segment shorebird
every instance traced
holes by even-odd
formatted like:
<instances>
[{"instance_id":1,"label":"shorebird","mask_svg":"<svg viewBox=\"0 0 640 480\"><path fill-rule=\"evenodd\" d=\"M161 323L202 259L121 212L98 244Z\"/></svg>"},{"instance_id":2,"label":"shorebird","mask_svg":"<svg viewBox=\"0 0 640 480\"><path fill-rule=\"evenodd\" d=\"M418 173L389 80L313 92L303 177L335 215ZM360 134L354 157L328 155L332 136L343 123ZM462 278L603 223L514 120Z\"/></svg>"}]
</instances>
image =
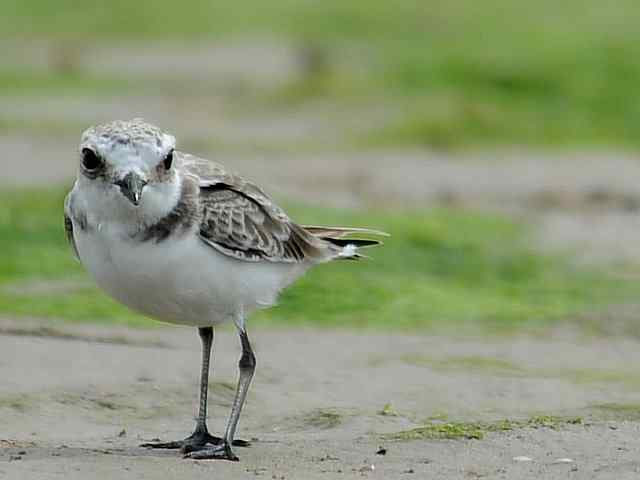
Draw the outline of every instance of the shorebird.
<instances>
[{"instance_id":1,"label":"shorebird","mask_svg":"<svg viewBox=\"0 0 640 480\"><path fill-rule=\"evenodd\" d=\"M199 408L195 431L184 440L160 443L146 443L145 448L177 448L188 458L237 460L231 445L248 445L234 438L241 412L257 363L247 334L245 319L250 312L273 305L281 291L314 265L338 259L361 259L358 249L379 244L378 240L351 238L353 234L385 235L379 231L363 228L304 226L295 223L261 188L211 161L175 150L175 137L140 119L117 121L88 128L80 138L78 174L73 188L64 201L64 224L67 238L76 256L100 287L118 301L136 311L161 321L197 327L202 345ZM209 366L215 326L228 321L233 322L238 332L242 352L239 362L239 381L223 437L211 436L206 425Z\"/></svg>"}]
</instances>

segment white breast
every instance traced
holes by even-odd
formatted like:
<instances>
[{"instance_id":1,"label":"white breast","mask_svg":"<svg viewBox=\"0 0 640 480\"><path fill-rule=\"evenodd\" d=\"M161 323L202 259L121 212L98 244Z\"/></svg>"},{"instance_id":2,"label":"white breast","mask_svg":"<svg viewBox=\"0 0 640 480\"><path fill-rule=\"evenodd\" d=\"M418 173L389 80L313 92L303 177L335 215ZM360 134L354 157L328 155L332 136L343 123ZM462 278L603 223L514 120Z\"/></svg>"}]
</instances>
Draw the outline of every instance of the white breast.
<instances>
[{"instance_id":1,"label":"white breast","mask_svg":"<svg viewBox=\"0 0 640 480\"><path fill-rule=\"evenodd\" d=\"M162 321L199 326L213 325L231 319L238 321L243 315L256 308L271 305L276 301L278 292L305 271L308 266L298 264L250 263L228 257L203 243L194 231L170 237L158 243L153 240L145 242L133 240L114 224L103 224L84 231L74 227L74 234L80 258L85 267L95 279L99 286L120 302L137 311Z\"/></svg>"}]
</instances>

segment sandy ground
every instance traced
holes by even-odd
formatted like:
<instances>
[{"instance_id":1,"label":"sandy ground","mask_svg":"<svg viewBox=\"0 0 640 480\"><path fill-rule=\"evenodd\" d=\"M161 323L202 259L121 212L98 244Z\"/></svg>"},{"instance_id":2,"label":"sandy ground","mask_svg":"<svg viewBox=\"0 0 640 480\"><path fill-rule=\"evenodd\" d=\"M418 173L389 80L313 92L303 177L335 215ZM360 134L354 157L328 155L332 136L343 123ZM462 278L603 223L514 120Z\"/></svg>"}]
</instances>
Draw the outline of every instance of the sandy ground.
<instances>
[{"instance_id":1,"label":"sandy ground","mask_svg":"<svg viewBox=\"0 0 640 480\"><path fill-rule=\"evenodd\" d=\"M377 334L331 333L311 330L283 331L256 331L253 336L259 367L240 426L239 438L252 439L252 447L239 449L240 463L183 460L176 452L146 451L137 444L154 438L177 439L189 434L196 405L199 345L195 330L169 327L146 331L82 326L43 330L41 324L3 321L0 339L0 478L50 479L121 478L200 478L207 475L228 479L258 477L282 479L313 478L636 478L640 471L640 424L602 415L601 404L639 405L640 394L624 382L576 381L565 373L573 369L624 372L640 362L640 345L636 341L606 340L576 342L574 338L547 340L521 338L502 341ZM428 417L483 420L526 418L539 413L583 416L585 424L490 433L482 440L434 440L390 441L381 435L421 425ZM216 335L210 402L210 430L221 433L232 396L239 350L235 335L226 329ZM446 368L447 363L461 356L510 362L527 371L556 373L518 375L495 369ZM381 415L382 408L389 402L397 415ZM414 361L423 357L434 363L430 366ZM380 447L387 448L386 456L376 454Z\"/></svg>"}]
</instances>

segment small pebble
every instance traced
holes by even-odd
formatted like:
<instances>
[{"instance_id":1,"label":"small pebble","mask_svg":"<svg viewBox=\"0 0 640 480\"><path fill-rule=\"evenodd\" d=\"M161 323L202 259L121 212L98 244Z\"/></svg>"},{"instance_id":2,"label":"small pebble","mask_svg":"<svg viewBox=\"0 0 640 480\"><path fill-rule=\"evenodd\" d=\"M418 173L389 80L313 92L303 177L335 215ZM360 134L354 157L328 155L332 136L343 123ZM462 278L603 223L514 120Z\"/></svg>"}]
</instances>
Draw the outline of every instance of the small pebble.
<instances>
[{"instance_id":1,"label":"small pebble","mask_svg":"<svg viewBox=\"0 0 640 480\"><path fill-rule=\"evenodd\" d=\"M126 436L126 431L127 430L123 429L118 433L118 437L122 437Z\"/></svg>"},{"instance_id":2,"label":"small pebble","mask_svg":"<svg viewBox=\"0 0 640 480\"><path fill-rule=\"evenodd\" d=\"M515 456L517 457L513 457L513 461L518 462L531 462L533 459L529 457L525 456Z\"/></svg>"},{"instance_id":3,"label":"small pebble","mask_svg":"<svg viewBox=\"0 0 640 480\"><path fill-rule=\"evenodd\" d=\"M404 471L402 472L406 474L411 474L415 473L413 468L412 470L411 468L409 469L408 469Z\"/></svg>"}]
</instances>

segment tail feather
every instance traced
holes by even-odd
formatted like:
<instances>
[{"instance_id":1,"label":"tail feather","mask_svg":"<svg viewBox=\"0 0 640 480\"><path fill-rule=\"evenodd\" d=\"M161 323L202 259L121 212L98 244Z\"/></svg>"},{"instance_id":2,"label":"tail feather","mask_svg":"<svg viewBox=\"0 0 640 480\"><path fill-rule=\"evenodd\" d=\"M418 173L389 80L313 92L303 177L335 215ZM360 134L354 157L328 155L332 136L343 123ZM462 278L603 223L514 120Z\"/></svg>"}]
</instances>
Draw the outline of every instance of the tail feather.
<instances>
[{"instance_id":1,"label":"tail feather","mask_svg":"<svg viewBox=\"0 0 640 480\"><path fill-rule=\"evenodd\" d=\"M348 245L352 245L357 248L364 248L381 245L383 243L379 240L361 239L353 239L337 238L323 236L318 238L320 238L334 245L341 247L345 247Z\"/></svg>"},{"instance_id":2,"label":"tail feather","mask_svg":"<svg viewBox=\"0 0 640 480\"><path fill-rule=\"evenodd\" d=\"M303 228L314 236L327 242L334 247L337 247L335 259L345 259L356 260L368 257L359 253L357 249L382 245L382 242L378 240L357 238L344 238L354 234L362 234L382 236L390 236L385 232L366 228L348 227L303 226Z\"/></svg>"},{"instance_id":3,"label":"tail feather","mask_svg":"<svg viewBox=\"0 0 640 480\"><path fill-rule=\"evenodd\" d=\"M388 233L374 229L354 227L334 227L305 225L303 228L315 236L337 238L341 238L351 234L367 234L377 236L383 236L387 237L390 236Z\"/></svg>"}]
</instances>

